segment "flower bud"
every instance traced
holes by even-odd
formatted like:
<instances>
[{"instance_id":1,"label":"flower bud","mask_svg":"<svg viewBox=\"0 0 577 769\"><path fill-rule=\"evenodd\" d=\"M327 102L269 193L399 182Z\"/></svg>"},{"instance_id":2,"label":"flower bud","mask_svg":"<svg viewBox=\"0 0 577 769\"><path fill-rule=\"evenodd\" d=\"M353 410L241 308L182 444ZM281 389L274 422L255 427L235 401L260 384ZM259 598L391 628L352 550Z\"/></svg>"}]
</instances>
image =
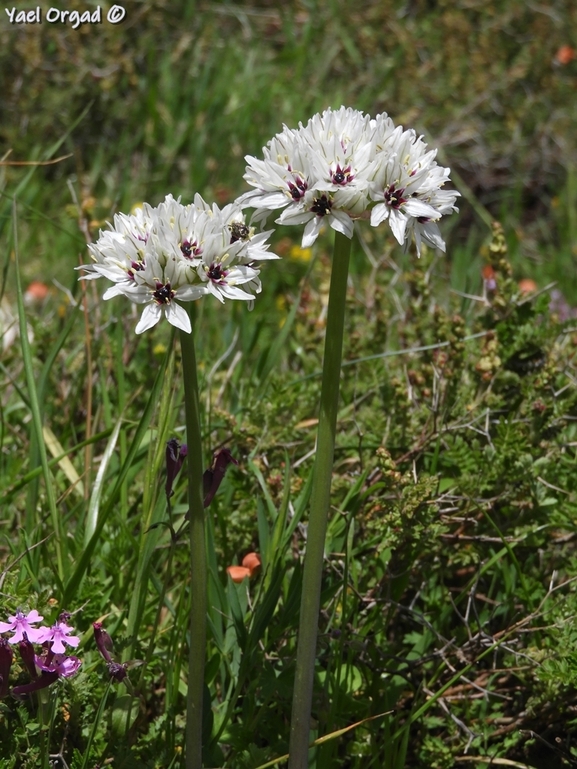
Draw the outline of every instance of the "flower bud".
<instances>
[{"instance_id":1,"label":"flower bud","mask_svg":"<svg viewBox=\"0 0 577 769\"><path fill-rule=\"evenodd\" d=\"M13 657L13 653L11 647L5 639L0 637L0 699L4 697L8 694L9 686L9 676Z\"/></svg>"},{"instance_id":2,"label":"flower bud","mask_svg":"<svg viewBox=\"0 0 577 769\"><path fill-rule=\"evenodd\" d=\"M223 448L213 454L213 463L212 468L206 470L203 476L204 495L204 508L208 507L212 501L225 475L228 466L231 462L238 466L238 461L233 458L229 449Z\"/></svg>"},{"instance_id":3,"label":"flower bud","mask_svg":"<svg viewBox=\"0 0 577 769\"><path fill-rule=\"evenodd\" d=\"M167 500L174 494L173 485L176 478L181 469L184 459L187 455L187 444L181 444L174 438L168 441L166 445L166 451L165 455L166 461L166 471L167 473L165 489Z\"/></svg>"},{"instance_id":4,"label":"flower bud","mask_svg":"<svg viewBox=\"0 0 577 769\"><path fill-rule=\"evenodd\" d=\"M97 648L107 663L112 663L112 659L110 653L113 649L113 645L112 640L108 633L102 628L102 624L98 622L93 623L94 636Z\"/></svg>"}]
</instances>

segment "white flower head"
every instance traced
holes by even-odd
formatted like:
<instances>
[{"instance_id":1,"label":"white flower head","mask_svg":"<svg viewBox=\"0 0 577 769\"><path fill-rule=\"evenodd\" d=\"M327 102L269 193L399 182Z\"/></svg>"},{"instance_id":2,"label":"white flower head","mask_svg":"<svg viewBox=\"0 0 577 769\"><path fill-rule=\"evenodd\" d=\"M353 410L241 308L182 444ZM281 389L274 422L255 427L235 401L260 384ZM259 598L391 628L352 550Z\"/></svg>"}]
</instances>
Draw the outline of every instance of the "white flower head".
<instances>
[{"instance_id":1,"label":"white flower head","mask_svg":"<svg viewBox=\"0 0 577 769\"><path fill-rule=\"evenodd\" d=\"M102 295L105 300L122 295L134 303L145 305L135 333L141 333L154 326L163 317L176 327L190 334L191 326L188 314L181 304L211 294L223 303L225 298L252 301L255 297L244 288L260 292L259 270L254 267L254 261L279 257L268 251L268 233L255 233L253 228L247 225L239 205L228 206L221 211L216 205L210 208L198 194L193 204L185 205L169 195L155 209L146 204L133 215L117 214L111 229L101 233L97 242L88 246L94 264L82 266L86 279L108 278L114 284Z\"/></svg>"},{"instance_id":2,"label":"white flower head","mask_svg":"<svg viewBox=\"0 0 577 769\"><path fill-rule=\"evenodd\" d=\"M425 143L412 129L402 132L398 130L375 157L374 175L370 193L371 199L376 202L371 211L371 225L376 226L388 219L392 232L400 244L407 246L414 234L418 254L422 240L444 251L445 247L437 223L441 216L457 210L454 204L459 192L441 189L449 177L450 170L436 164L436 150L428 151Z\"/></svg>"},{"instance_id":3,"label":"white flower head","mask_svg":"<svg viewBox=\"0 0 577 769\"><path fill-rule=\"evenodd\" d=\"M239 199L241 203L255 208L253 222L263 222L272 210L283 209L276 222L280 224L305 224L302 247L311 247L325 223L351 239L356 219L369 218L374 227L387 219L396 239L405 246L414 236L418 252L422 241L444 250L444 245L436 222L445 214L457 209L453 206L459 193L440 189L448 179L449 169L438 166L434 159L436 151L427 151L426 144L412 130L403 131L384 113L373 119L359 111L343 107L337 110L327 109L296 129L285 127L263 149L263 161L247 155L246 181L254 188Z\"/></svg>"}]
</instances>

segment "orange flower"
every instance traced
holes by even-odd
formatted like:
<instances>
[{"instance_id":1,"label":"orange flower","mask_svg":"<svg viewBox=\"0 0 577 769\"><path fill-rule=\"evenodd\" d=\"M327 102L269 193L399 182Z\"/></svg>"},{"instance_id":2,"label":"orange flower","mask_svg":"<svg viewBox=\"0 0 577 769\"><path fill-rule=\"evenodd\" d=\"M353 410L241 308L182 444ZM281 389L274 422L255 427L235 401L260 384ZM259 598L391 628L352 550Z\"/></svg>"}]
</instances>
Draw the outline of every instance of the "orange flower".
<instances>
[{"instance_id":1,"label":"orange flower","mask_svg":"<svg viewBox=\"0 0 577 769\"><path fill-rule=\"evenodd\" d=\"M261 567L261 560L259 555L255 552L251 552L244 557L242 561L242 566L249 569L250 574L249 575L251 578L257 574Z\"/></svg>"},{"instance_id":2,"label":"orange flower","mask_svg":"<svg viewBox=\"0 0 577 769\"><path fill-rule=\"evenodd\" d=\"M252 578L257 574L261 566L261 560L259 555L254 552L249 553L243 558L241 566L235 566L235 565L227 567L227 571L233 581L240 584L246 577Z\"/></svg>"},{"instance_id":3,"label":"orange flower","mask_svg":"<svg viewBox=\"0 0 577 769\"><path fill-rule=\"evenodd\" d=\"M518 284L519 289L522 294L529 294L537 291L538 287L535 281L531 279L521 279Z\"/></svg>"},{"instance_id":4,"label":"orange flower","mask_svg":"<svg viewBox=\"0 0 577 769\"><path fill-rule=\"evenodd\" d=\"M555 59L558 63L562 65L566 65L576 58L577 52L570 45L564 45L560 47L555 55Z\"/></svg>"},{"instance_id":5,"label":"orange flower","mask_svg":"<svg viewBox=\"0 0 577 769\"><path fill-rule=\"evenodd\" d=\"M493 267L492 266L487 264L483 266L482 271L482 275L484 280L490 280L495 278L495 271Z\"/></svg>"},{"instance_id":6,"label":"orange flower","mask_svg":"<svg viewBox=\"0 0 577 769\"><path fill-rule=\"evenodd\" d=\"M236 583L241 583L246 577L250 577L251 573L249 568L242 566L233 566L235 565L227 567L227 571L232 580Z\"/></svg>"},{"instance_id":7,"label":"orange flower","mask_svg":"<svg viewBox=\"0 0 577 769\"><path fill-rule=\"evenodd\" d=\"M45 284L39 281L32 281L29 285L25 292L24 298L27 303L41 302L46 298L50 291L49 287Z\"/></svg>"}]
</instances>

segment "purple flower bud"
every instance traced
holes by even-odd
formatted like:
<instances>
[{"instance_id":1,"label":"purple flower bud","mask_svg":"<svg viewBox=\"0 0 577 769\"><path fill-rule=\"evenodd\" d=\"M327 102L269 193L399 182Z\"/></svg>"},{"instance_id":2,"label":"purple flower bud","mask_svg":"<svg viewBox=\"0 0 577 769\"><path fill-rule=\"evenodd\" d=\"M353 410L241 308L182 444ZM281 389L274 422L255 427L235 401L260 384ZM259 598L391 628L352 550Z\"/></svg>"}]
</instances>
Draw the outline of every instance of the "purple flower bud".
<instances>
[{"instance_id":1,"label":"purple flower bud","mask_svg":"<svg viewBox=\"0 0 577 769\"><path fill-rule=\"evenodd\" d=\"M166 447L166 467L167 475L165 489L167 500L173 495L173 484L177 476L181 469L184 459L187 455L187 444L179 444L178 440L173 438L168 441Z\"/></svg>"},{"instance_id":2,"label":"purple flower bud","mask_svg":"<svg viewBox=\"0 0 577 769\"><path fill-rule=\"evenodd\" d=\"M35 654L33 645L27 638L26 634L24 634L24 639L19 642L18 647L22 661L32 679L38 678L38 675L35 663Z\"/></svg>"},{"instance_id":3,"label":"purple flower bud","mask_svg":"<svg viewBox=\"0 0 577 769\"><path fill-rule=\"evenodd\" d=\"M238 466L238 461L233 458L229 449L224 448L214 453L212 468L205 470L203 477L204 499L204 508L208 507L212 501L225 475L228 466L231 462Z\"/></svg>"},{"instance_id":4,"label":"purple flower bud","mask_svg":"<svg viewBox=\"0 0 577 769\"><path fill-rule=\"evenodd\" d=\"M107 666L110 677L114 679L118 682L123 681L127 676L126 665L110 661Z\"/></svg>"},{"instance_id":5,"label":"purple flower bud","mask_svg":"<svg viewBox=\"0 0 577 769\"><path fill-rule=\"evenodd\" d=\"M93 625L95 640L98 650L105 660L107 664L108 672L111 678L118 682L122 682L127 676L126 664L117 663L112 659L111 654L113 650L113 645L112 640L108 633L103 629L101 623L95 622Z\"/></svg>"},{"instance_id":6,"label":"purple flower bud","mask_svg":"<svg viewBox=\"0 0 577 769\"><path fill-rule=\"evenodd\" d=\"M11 648L8 643L4 638L0 638L0 699L4 697L8 694L9 686L9 675L13 658L13 653Z\"/></svg>"},{"instance_id":7,"label":"purple flower bud","mask_svg":"<svg viewBox=\"0 0 577 769\"><path fill-rule=\"evenodd\" d=\"M113 649L113 645L112 640L108 633L102 628L102 624L98 622L93 623L94 637L98 650L108 664L112 663L112 659L110 653Z\"/></svg>"}]
</instances>

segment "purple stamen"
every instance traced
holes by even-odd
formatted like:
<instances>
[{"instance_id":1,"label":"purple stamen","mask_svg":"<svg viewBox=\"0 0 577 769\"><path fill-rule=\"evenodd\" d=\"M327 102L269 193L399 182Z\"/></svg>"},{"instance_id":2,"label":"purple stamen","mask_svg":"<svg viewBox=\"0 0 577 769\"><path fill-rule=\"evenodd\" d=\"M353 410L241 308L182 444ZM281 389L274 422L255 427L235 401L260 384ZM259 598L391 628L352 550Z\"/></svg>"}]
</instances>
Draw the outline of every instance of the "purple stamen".
<instances>
[{"instance_id":1,"label":"purple stamen","mask_svg":"<svg viewBox=\"0 0 577 769\"><path fill-rule=\"evenodd\" d=\"M345 167L346 168L341 168L340 164L337 164L337 167L331 176L333 184L341 185L343 186L350 183L354 180L354 176L351 172L351 168L350 165Z\"/></svg>"},{"instance_id":2,"label":"purple stamen","mask_svg":"<svg viewBox=\"0 0 577 769\"><path fill-rule=\"evenodd\" d=\"M183 255L188 259L192 259L199 256L202 252L201 247L195 242L197 241L191 242L186 240L181 243L180 247Z\"/></svg>"},{"instance_id":3,"label":"purple stamen","mask_svg":"<svg viewBox=\"0 0 577 769\"><path fill-rule=\"evenodd\" d=\"M406 198L402 197L405 191L404 187L398 190L395 189L395 184L391 184L384 192L384 198L386 203L393 208L398 209L402 204L406 202Z\"/></svg>"},{"instance_id":4,"label":"purple stamen","mask_svg":"<svg viewBox=\"0 0 577 769\"><path fill-rule=\"evenodd\" d=\"M226 277L227 273L220 264L212 263L210 267L207 272L208 278L212 281L221 285L225 284L224 278Z\"/></svg>"},{"instance_id":5,"label":"purple stamen","mask_svg":"<svg viewBox=\"0 0 577 769\"><path fill-rule=\"evenodd\" d=\"M300 177L295 175L294 178L294 182L288 182L288 187L292 198L296 201L300 200L305 194L308 186L306 181Z\"/></svg>"},{"instance_id":6,"label":"purple stamen","mask_svg":"<svg viewBox=\"0 0 577 769\"><path fill-rule=\"evenodd\" d=\"M315 198L311 207L310 211L314 213L319 217L323 217L330 213L332 206L332 202L326 195L322 195L321 197Z\"/></svg>"},{"instance_id":7,"label":"purple stamen","mask_svg":"<svg viewBox=\"0 0 577 769\"><path fill-rule=\"evenodd\" d=\"M131 261L131 265L127 272L128 276L130 280L135 280L134 273L145 269L145 265L144 261Z\"/></svg>"},{"instance_id":8,"label":"purple stamen","mask_svg":"<svg viewBox=\"0 0 577 769\"><path fill-rule=\"evenodd\" d=\"M170 282L163 284L157 281L156 284L156 291L152 293L153 298L158 305L165 305L170 304L171 300L175 296L175 292L171 288Z\"/></svg>"}]
</instances>

